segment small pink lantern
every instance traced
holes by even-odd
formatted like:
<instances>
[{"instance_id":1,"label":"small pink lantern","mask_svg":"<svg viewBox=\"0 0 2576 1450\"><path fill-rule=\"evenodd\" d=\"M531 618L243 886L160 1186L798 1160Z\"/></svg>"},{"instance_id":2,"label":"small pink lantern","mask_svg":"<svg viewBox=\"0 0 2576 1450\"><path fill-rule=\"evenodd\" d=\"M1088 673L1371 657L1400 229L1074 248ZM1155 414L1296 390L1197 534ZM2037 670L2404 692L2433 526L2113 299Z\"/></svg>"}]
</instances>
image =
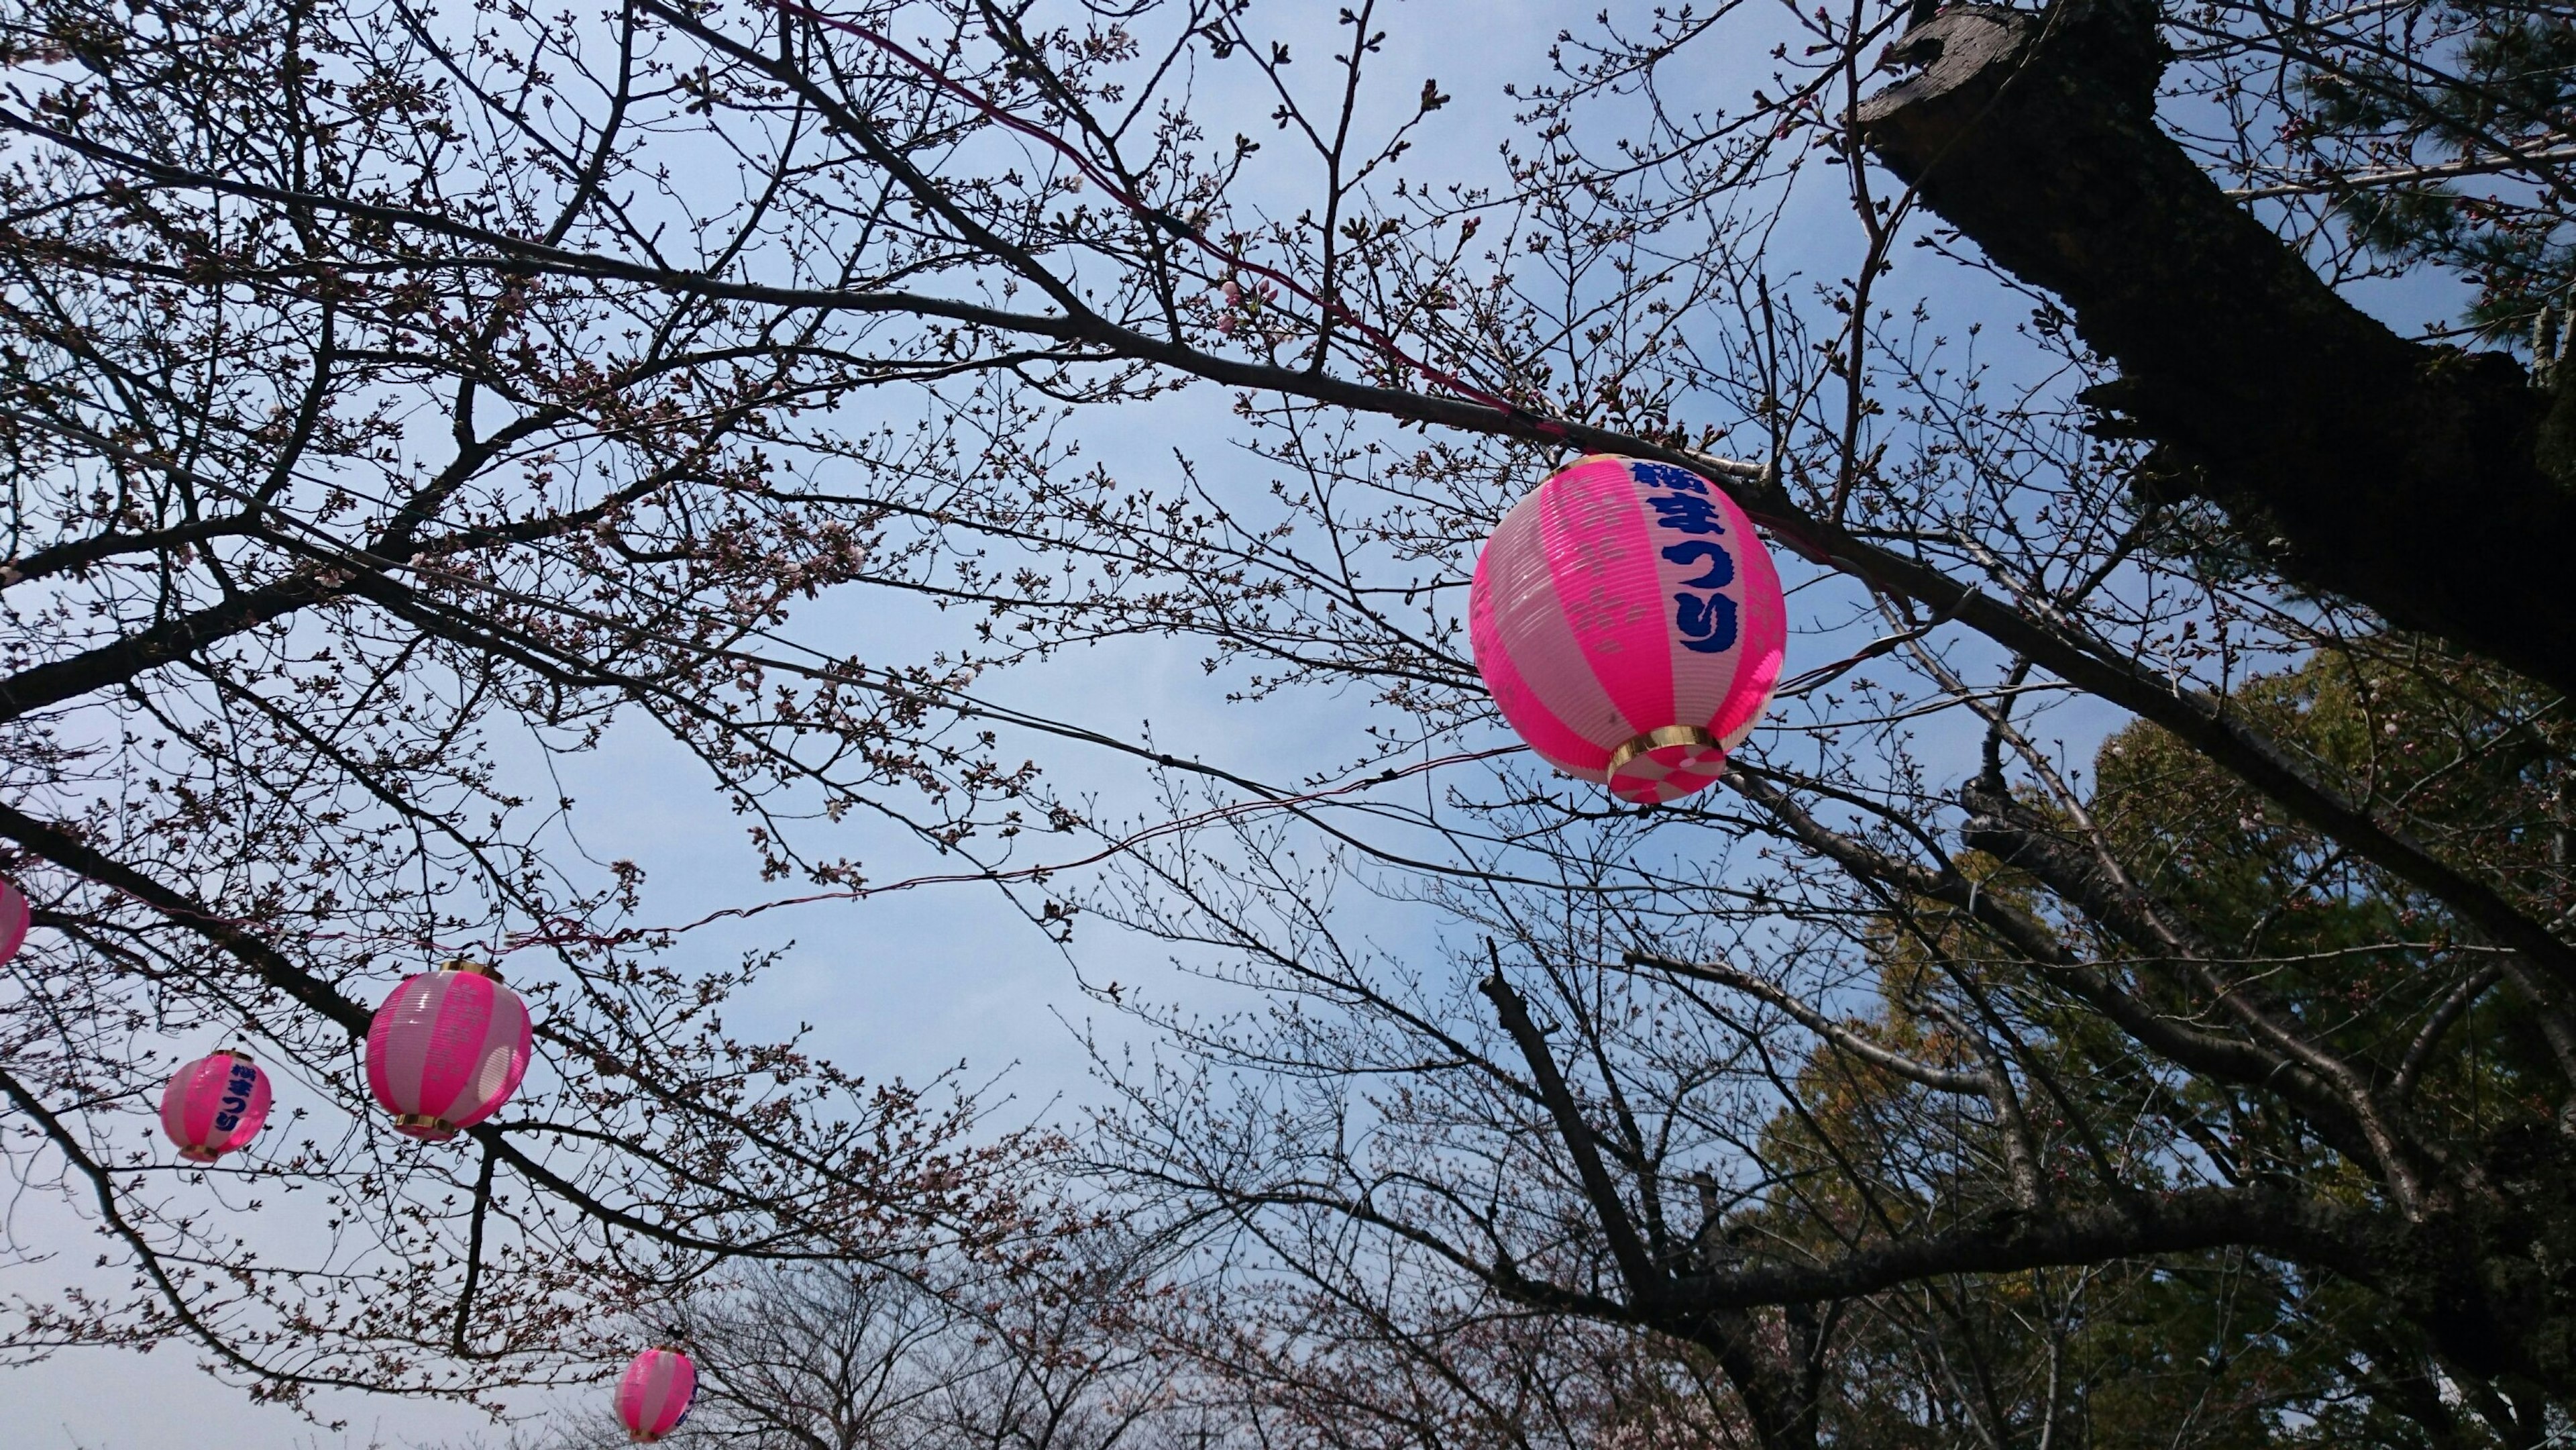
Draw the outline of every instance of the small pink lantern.
<instances>
[{"instance_id":1,"label":"small pink lantern","mask_svg":"<svg viewBox=\"0 0 2576 1450\"><path fill-rule=\"evenodd\" d=\"M635 1356L624 1376L617 1395L617 1413L635 1443L656 1443L672 1433L685 1419L696 1385L695 1367L687 1355L673 1347L654 1347Z\"/></svg>"},{"instance_id":2,"label":"small pink lantern","mask_svg":"<svg viewBox=\"0 0 2576 1450\"><path fill-rule=\"evenodd\" d=\"M4 964L18 953L31 926L31 908L23 893L11 882L0 878L0 964Z\"/></svg>"},{"instance_id":3,"label":"small pink lantern","mask_svg":"<svg viewBox=\"0 0 2576 1450\"><path fill-rule=\"evenodd\" d=\"M425 1141L444 1141L490 1116L509 1099L523 1078L532 1054L532 1026L524 1003L485 966L453 960L437 970L405 980L375 1013L368 1035L366 1061L369 1088L376 1101L395 1117L396 1131Z\"/></svg>"},{"instance_id":4,"label":"small pink lantern","mask_svg":"<svg viewBox=\"0 0 2576 1450\"><path fill-rule=\"evenodd\" d=\"M1689 470L1662 463L1593 454L1554 475L1510 510L1487 542L1476 569L1469 598L1470 641L1478 669L1506 721L1538 755L1569 774L1605 784L1618 798L1639 804L1670 801L1718 781L1726 754L1749 734L1778 682L1785 646L1785 607L1777 574L1747 515L1723 492Z\"/></svg>"},{"instance_id":5,"label":"small pink lantern","mask_svg":"<svg viewBox=\"0 0 2576 1450\"><path fill-rule=\"evenodd\" d=\"M248 1144L262 1126L271 1106L271 1085L246 1052L226 1050L181 1067L166 1085L159 1114L166 1134L187 1161L208 1165Z\"/></svg>"}]
</instances>

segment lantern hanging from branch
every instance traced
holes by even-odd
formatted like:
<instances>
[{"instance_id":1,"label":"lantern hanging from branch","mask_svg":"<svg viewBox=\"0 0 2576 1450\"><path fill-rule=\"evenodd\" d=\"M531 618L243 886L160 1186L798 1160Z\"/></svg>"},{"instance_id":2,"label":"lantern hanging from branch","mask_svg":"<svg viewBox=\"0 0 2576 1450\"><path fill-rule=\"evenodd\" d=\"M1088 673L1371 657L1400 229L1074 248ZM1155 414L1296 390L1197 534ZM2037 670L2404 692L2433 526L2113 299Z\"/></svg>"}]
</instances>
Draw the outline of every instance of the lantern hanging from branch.
<instances>
[{"instance_id":1,"label":"lantern hanging from branch","mask_svg":"<svg viewBox=\"0 0 2576 1450\"><path fill-rule=\"evenodd\" d=\"M22 946L31 924L31 907L24 895L12 882L0 878L0 965L15 957Z\"/></svg>"},{"instance_id":2,"label":"lantern hanging from branch","mask_svg":"<svg viewBox=\"0 0 2576 1450\"><path fill-rule=\"evenodd\" d=\"M632 1360L619 1387L616 1404L619 1416L634 1443L656 1443L672 1433L685 1418L696 1386L694 1364L680 1349L665 1346L646 1349Z\"/></svg>"},{"instance_id":3,"label":"lantern hanging from branch","mask_svg":"<svg viewBox=\"0 0 2576 1450\"><path fill-rule=\"evenodd\" d=\"M225 1050L181 1067L165 1087L159 1115L166 1134L187 1161L208 1165L248 1144L262 1126L271 1106L271 1088L265 1076L245 1051Z\"/></svg>"},{"instance_id":4,"label":"lantern hanging from branch","mask_svg":"<svg viewBox=\"0 0 2576 1450\"><path fill-rule=\"evenodd\" d=\"M1785 643L1785 608L1777 573L1748 516L1723 491L1687 469L1663 463L1594 454L1555 474L1506 513L1479 557L1469 599L1470 642L1479 671L1507 723L1544 760L1636 804L1669 801L1716 783L1727 753L1751 733L1779 678Z\"/></svg>"},{"instance_id":5,"label":"lantern hanging from branch","mask_svg":"<svg viewBox=\"0 0 2576 1450\"><path fill-rule=\"evenodd\" d=\"M507 1101L522 1081L532 1053L532 1026L524 1003L485 966L453 960L435 971L405 980L375 1013L367 1039L366 1064L369 1089L378 1104L394 1115L396 1131L427 1141L443 1141L488 1117Z\"/></svg>"}]
</instances>

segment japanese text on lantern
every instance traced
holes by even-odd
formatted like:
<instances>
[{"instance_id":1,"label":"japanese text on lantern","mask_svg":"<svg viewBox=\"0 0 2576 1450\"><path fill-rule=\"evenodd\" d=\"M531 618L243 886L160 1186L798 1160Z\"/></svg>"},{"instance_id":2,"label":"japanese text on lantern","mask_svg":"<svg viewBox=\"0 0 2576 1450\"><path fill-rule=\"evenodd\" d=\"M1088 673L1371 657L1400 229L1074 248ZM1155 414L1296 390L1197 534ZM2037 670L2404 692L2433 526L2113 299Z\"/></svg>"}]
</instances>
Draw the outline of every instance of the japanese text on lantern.
<instances>
[{"instance_id":1,"label":"japanese text on lantern","mask_svg":"<svg viewBox=\"0 0 2576 1450\"><path fill-rule=\"evenodd\" d=\"M241 1115L249 1106L258 1074L248 1062L235 1059L227 1075L225 1095L219 1100L219 1110L214 1120L216 1129L229 1133L239 1125Z\"/></svg>"},{"instance_id":2,"label":"japanese text on lantern","mask_svg":"<svg viewBox=\"0 0 2576 1450\"><path fill-rule=\"evenodd\" d=\"M1661 548L1661 557L1678 566L1703 568L1700 574L1681 581L1687 588L1674 594L1674 625L1684 648L1700 653L1719 653L1735 648L1738 636L1737 603L1725 594L1692 592L1721 590L1736 579L1734 556L1715 537L1727 533L1720 508L1709 495L1708 485L1686 470L1658 463L1640 462L1632 465L1635 476L1649 487L1674 491L1645 495L1660 530L1689 537Z\"/></svg>"}]
</instances>

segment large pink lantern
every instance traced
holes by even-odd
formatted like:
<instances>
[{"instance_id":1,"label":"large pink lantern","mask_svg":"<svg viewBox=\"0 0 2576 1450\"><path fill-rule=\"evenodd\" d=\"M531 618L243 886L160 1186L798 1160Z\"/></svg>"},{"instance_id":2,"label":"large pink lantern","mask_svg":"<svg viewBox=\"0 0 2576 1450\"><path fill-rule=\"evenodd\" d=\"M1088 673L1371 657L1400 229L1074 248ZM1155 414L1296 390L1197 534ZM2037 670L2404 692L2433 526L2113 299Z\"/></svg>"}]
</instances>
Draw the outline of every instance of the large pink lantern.
<instances>
[{"instance_id":1,"label":"large pink lantern","mask_svg":"<svg viewBox=\"0 0 2576 1450\"><path fill-rule=\"evenodd\" d=\"M642 1351L628 1366L617 1395L617 1413L635 1443L656 1443L673 1432L685 1418L696 1384L695 1368L689 1357L676 1348L658 1347Z\"/></svg>"},{"instance_id":2,"label":"large pink lantern","mask_svg":"<svg viewBox=\"0 0 2576 1450\"><path fill-rule=\"evenodd\" d=\"M31 925L31 905L13 882L0 878L0 965L15 957L22 945Z\"/></svg>"},{"instance_id":3,"label":"large pink lantern","mask_svg":"<svg viewBox=\"0 0 2576 1450\"><path fill-rule=\"evenodd\" d=\"M207 1165L248 1144L262 1126L271 1106L271 1086L247 1053L229 1049L181 1067L165 1087L159 1115L166 1134L179 1149L181 1158Z\"/></svg>"},{"instance_id":4,"label":"large pink lantern","mask_svg":"<svg viewBox=\"0 0 2576 1450\"><path fill-rule=\"evenodd\" d=\"M1506 721L1539 756L1572 775L1606 784L1623 801L1667 802L1717 782L1726 752L1744 740L1766 707L1782 667L1786 614L1778 576L1747 515L1720 490L1686 468L1595 454L1557 473L1508 511L1478 560L1469 600L1470 641L1478 669Z\"/></svg>"},{"instance_id":5,"label":"large pink lantern","mask_svg":"<svg viewBox=\"0 0 2576 1450\"><path fill-rule=\"evenodd\" d=\"M532 1054L532 1025L523 1001L484 966L453 960L436 971L405 980L375 1013L367 1041L367 1078L373 1098L395 1117L396 1131L427 1141L443 1141L490 1116L512 1095L522 1080Z\"/></svg>"}]
</instances>

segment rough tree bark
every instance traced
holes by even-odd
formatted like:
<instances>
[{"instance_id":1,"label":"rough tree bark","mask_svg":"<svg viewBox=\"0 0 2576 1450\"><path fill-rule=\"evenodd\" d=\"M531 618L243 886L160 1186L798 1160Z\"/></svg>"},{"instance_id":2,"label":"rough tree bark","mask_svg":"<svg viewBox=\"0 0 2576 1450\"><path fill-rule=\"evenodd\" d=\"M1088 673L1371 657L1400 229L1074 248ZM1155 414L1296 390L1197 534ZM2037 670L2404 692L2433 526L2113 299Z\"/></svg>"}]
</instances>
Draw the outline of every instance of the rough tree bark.
<instances>
[{"instance_id":1,"label":"rough tree bark","mask_svg":"<svg viewBox=\"0 0 2576 1450\"><path fill-rule=\"evenodd\" d=\"M1890 50L1890 61L1923 69L1866 101L1854 117L1874 155L2000 266L2062 299L2083 339L2122 373L2088 399L2111 416L2108 427L2155 443L2146 474L2160 494L2208 498L2291 580L2362 603L2394 624L2439 635L2562 689L2576 689L2576 593L2563 585L2563 550L2576 539L2576 471L2548 444L2550 399L2508 355L2409 342L2348 304L2155 125L2155 88L2165 60L2151 0L2066 0L2041 12L1955 5L1924 21Z\"/></svg>"}]
</instances>

